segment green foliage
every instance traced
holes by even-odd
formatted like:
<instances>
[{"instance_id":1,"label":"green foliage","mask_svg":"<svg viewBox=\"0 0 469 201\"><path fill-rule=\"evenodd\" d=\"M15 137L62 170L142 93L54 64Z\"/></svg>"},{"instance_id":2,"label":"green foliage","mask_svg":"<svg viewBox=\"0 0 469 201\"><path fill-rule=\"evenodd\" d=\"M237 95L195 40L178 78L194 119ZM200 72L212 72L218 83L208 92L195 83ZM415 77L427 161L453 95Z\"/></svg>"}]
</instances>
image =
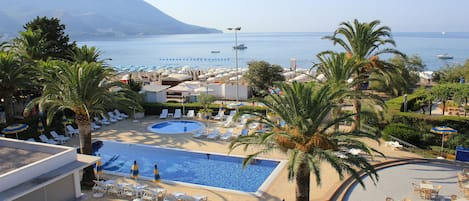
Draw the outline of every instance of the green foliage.
<instances>
[{"instance_id":1,"label":"green foliage","mask_svg":"<svg viewBox=\"0 0 469 201\"><path fill-rule=\"evenodd\" d=\"M145 113L145 115L158 115L160 114L162 109L167 108L170 112L175 110L176 109L181 109L183 104L179 103L143 103L142 105L144 109ZM265 113L266 109L265 107L257 106L242 106L237 109L240 111L250 111L260 113ZM199 112L204 110L203 105L200 104L202 103L197 102L195 103L185 103L184 106L186 111L191 110L199 111ZM217 104L211 104L207 107L208 108L207 110L211 111L212 115L216 115L212 112L217 112L221 105Z\"/></svg>"},{"instance_id":2,"label":"green foliage","mask_svg":"<svg viewBox=\"0 0 469 201\"><path fill-rule=\"evenodd\" d=\"M84 45L80 47L74 47L71 52L70 54L69 52L72 61L79 63L83 62L87 62L89 63L94 62L103 63L104 61L99 58L102 54L102 52L95 47L89 47L86 45Z\"/></svg>"},{"instance_id":3,"label":"green foliage","mask_svg":"<svg viewBox=\"0 0 469 201\"><path fill-rule=\"evenodd\" d=\"M388 125L387 125L382 132L383 133L382 137L386 140L391 140L390 136L392 136L400 139L409 143L417 146L422 145L420 138L421 137L418 130L415 128L409 125L401 123L393 123Z\"/></svg>"},{"instance_id":4,"label":"green foliage","mask_svg":"<svg viewBox=\"0 0 469 201\"><path fill-rule=\"evenodd\" d=\"M284 69L278 65L272 65L265 61L253 61L248 63L248 70L244 76L244 78L248 81L249 85L253 88L255 94L257 95L264 96L268 94L268 89L274 86L274 83L281 81L285 81L285 78L282 73Z\"/></svg>"},{"instance_id":5,"label":"green foliage","mask_svg":"<svg viewBox=\"0 0 469 201\"><path fill-rule=\"evenodd\" d=\"M462 65L460 64L448 65L440 71L434 72L434 80L443 83L457 83L459 82L461 77L463 77L467 79L465 80L469 79L469 60L465 60L467 61Z\"/></svg>"},{"instance_id":6,"label":"green foliage","mask_svg":"<svg viewBox=\"0 0 469 201\"><path fill-rule=\"evenodd\" d=\"M41 35L41 40L43 40L42 46L35 46L40 49L40 59L45 60L51 58L66 59L70 59L69 53L72 52L73 48L76 46L75 42L71 43L69 36L65 34L65 25L60 23L60 19L56 18L38 17L34 19L23 26L26 31L30 30L35 31Z\"/></svg>"},{"instance_id":7,"label":"green foliage","mask_svg":"<svg viewBox=\"0 0 469 201\"><path fill-rule=\"evenodd\" d=\"M199 103L203 106L204 110L207 111L210 104L211 104L216 101L216 97L213 95L202 93L198 96L198 98L197 99Z\"/></svg>"},{"instance_id":8,"label":"green foliage","mask_svg":"<svg viewBox=\"0 0 469 201\"><path fill-rule=\"evenodd\" d=\"M445 147L448 148L448 147L453 150L458 146L469 147L469 134L458 134L454 135L451 135L447 141L446 143L445 141Z\"/></svg>"}]
</instances>

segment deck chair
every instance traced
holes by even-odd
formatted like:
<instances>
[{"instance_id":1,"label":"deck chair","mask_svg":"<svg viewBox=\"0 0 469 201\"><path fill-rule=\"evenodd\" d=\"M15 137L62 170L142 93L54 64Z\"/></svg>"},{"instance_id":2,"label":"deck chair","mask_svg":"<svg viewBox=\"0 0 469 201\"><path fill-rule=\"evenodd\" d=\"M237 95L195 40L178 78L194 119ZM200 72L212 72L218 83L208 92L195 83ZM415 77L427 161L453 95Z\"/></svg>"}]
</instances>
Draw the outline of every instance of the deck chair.
<instances>
[{"instance_id":1,"label":"deck chair","mask_svg":"<svg viewBox=\"0 0 469 201\"><path fill-rule=\"evenodd\" d=\"M108 119L105 115L102 114L101 117L102 115L102 120L105 121L113 123L117 122L118 120L111 118Z\"/></svg>"},{"instance_id":2,"label":"deck chair","mask_svg":"<svg viewBox=\"0 0 469 201\"><path fill-rule=\"evenodd\" d=\"M94 122L91 123L91 128L92 130L96 130L101 128L101 126L99 126Z\"/></svg>"},{"instance_id":3,"label":"deck chair","mask_svg":"<svg viewBox=\"0 0 469 201\"><path fill-rule=\"evenodd\" d=\"M173 118L178 119L179 119L183 116L182 115L181 109L175 109L174 115Z\"/></svg>"},{"instance_id":4,"label":"deck chair","mask_svg":"<svg viewBox=\"0 0 469 201\"><path fill-rule=\"evenodd\" d=\"M220 133L218 129L213 129L207 136L206 138L212 140L213 140L217 139L220 135Z\"/></svg>"},{"instance_id":5,"label":"deck chair","mask_svg":"<svg viewBox=\"0 0 469 201\"><path fill-rule=\"evenodd\" d=\"M95 116L96 117L93 117L95 121L97 124L106 125L110 125L111 123L112 122L105 121L101 119L99 119L99 118Z\"/></svg>"},{"instance_id":6,"label":"deck chair","mask_svg":"<svg viewBox=\"0 0 469 201\"><path fill-rule=\"evenodd\" d=\"M208 201L208 197L204 195L196 195L191 197L194 199L192 200L197 201Z\"/></svg>"},{"instance_id":7,"label":"deck chair","mask_svg":"<svg viewBox=\"0 0 469 201\"><path fill-rule=\"evenodd\" d=\"M39 138L42 142L50 144L55 144L53 145L59 144L58 142L52 139L50 139L46 136L43 134L42 133L39 137Z\"/></svg>"},{"instance_id":8,"label":"deck chair","mask_svg":"<svg viewBox=\"0 0 469 201\"><path fill-rule=\"evenodd\" d=\"M230 110L229 116L235 116L236 112L236 110Z\"/></svg>"},{"instance_id":9,"label":"deck chair","mask_svg":"<svg viewBox=\"0 0 469 201\"><path fill-rule=\"evenodd\" d=\"M130 116L126 115L128 114L122 113L117 109L115 109L114 112L117 116L124 118L128 118Z\"/></svg>"},{"instance_id":10,"label":"deck chair","mask_svg":"<svg viewBox=\"0 0 469 201\"><path fill-rule=\"evenodd\" d=\"M186 117L189 118L194 118L195 116L195 111L193 110L189 110L187 113Z\"/></svg>"},{"instance_id":11,"label":"deck chair","mask_svg":"<svg viewBox=\"0 0 469 201\"><path fill-rule=\"evenodd\" d=\"M54 140L58 141L62 144L66 142L66 141L70 139L70 137L67 137L63 135L58 134L56 131L50 131L50 135L54 138Z\"/></svg>"},{"instance_id":12,"label":"deck chair","mask_svg":"<svg viewBox=\"0 0 469 201\"><path fill-rule=\"evenodd\" d=\"M201 138L205 137L206 131L203 129L201 129L197 131L191 136L194 138Z\"/></svg>"},{"instance_id":13,"label":"deck chair","mask_svg":"<svg viewBox=\"0 0 469 201\"><path fill-rule=\"evenodd\" d=\"M72 125L68 125L66 126L67 132L69 135L79 135L79 129L75 129Z\"/></svg>"},{"instance_id":14,"label":"deck chair","mask_svg":"<svg viewBox=\"0 0 469 201\"><path fill-rule=\"evenodd\" d=\"M168 109L162 109L162 111L159 117L161 119L166 119L168 116Z\"/></svg>"},{"instance_id":15,"label":"deck chair","mask_svg":"<svg viewBox=\"0 0 469 201\"><path fill-rule=\"evenodd\" d=\"M222 126L225 127L232 127L234 125L233 116L228 116L225 121L224 121Z\"/></svg>"},{"instance_id":16,"label":"deck chair","mask_svg":"<svg viewBox=\"0 0 469 201\"><path fill-rule=\"evenodd\" d=\"M219 110L217 115L212 117L213 119L218 120L224 120L224 110Z\"/></svg>"},{"instance_id":17,"label":"deck chair","mask_svg":"<svg viewBox=\"0 0 469 201\"><path fill-rule=\"evenodd\" d=\"M35 142L37 141L33 138L29 138L25 141Z\"/></svg>"},{"instance_id":18,"label":"deck chair","mask_svg":"<svg viewBox=\"0 0 469 201\"><path fill-rule=\"evenodd\" d=\"M93 196L95 198L100 198L104 196L106 192L107 188L103 181L99 181L95 180L93 182L95 183L93 187L92 186Z\"/></svg>"},{"instance_id":19,"label":"deck chair","mask_svg":"<svg viewBox=\"0 0 469 201\"><path fill-rule=\"evenodd\" d=\"M245 128L244 127L241 131L240 136L247 136L249 133L249 129Z\"/></svg>"},{"instance_id":20,"label":"deck chair","mask_svg":"<svg viewBox=\"0 0 469 201\"><path fill-rule=\"evenodd\" d=\"M228 141L232 139L232 133L233 129L227 129L227 131L221 136L220 137L221 141L222 140Z\"/></svg>"},{"instance_id":21,"label":"deck chair","mask_svg":"<svg viewBox=\"0 0 469 201\"><path fill-rule=\"evenodd\" d=\"M108 113L108 114L110 118L110 119L114 119L119 121L122 120L123 120L123 118L114 114L115 113L111 111L109 112Z\"/></svg>"}]
</instances>

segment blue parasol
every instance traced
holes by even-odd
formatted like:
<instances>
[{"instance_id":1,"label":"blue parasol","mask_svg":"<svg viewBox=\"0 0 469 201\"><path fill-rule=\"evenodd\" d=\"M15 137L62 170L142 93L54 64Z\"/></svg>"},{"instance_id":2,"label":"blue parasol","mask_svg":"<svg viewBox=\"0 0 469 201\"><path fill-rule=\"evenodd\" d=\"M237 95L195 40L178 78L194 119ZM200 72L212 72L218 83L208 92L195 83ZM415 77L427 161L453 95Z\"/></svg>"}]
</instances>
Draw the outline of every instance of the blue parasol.
<instances>
[{"instance_id":1,"label":"blue parasol","mask_svg":"<svg viewBox=\"0 0 469 201\"><path fill-rule=\"evenodd\" d=\"M447 134L445 135L457 134L458 131L457 130L450 127L444 126L436 126L438 127L433 127L431 130L431 132L438 134L441 134L442 136L441 152L441 156L443 154L444 140L444 135Z\"/></svg>"},{"instance_id":2,"label":"blue parasol","mask_svg":"<svg viewBox=\"0 0 469 201\"><path fill-rule=\"evenodd\" d=\"M5 127L2 131L3 134L16 134L16 138L18 139L18 133L24 131L28 129L30 127L26 124L15 124L11 125L7 127Z\"/></svg>"}]
</instances>

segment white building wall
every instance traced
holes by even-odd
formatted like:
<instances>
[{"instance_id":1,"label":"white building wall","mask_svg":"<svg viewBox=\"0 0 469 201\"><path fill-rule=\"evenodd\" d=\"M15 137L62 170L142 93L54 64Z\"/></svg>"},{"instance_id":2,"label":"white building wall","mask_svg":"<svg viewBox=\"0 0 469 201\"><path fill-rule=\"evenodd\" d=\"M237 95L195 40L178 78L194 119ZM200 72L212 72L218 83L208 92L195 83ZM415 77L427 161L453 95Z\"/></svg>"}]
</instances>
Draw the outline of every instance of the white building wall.
<instances>
[{"instance_id":1,"label":"white building wall","mask_svg":"<svg viewBox=\"0 0 469 201\"><path fill-rule=\"evenodd\" d=\"M156 95L156 101L162 103L166 102L167 100L167 95L166 91L160 91L162 92L157 92Z\"/></svg>"},{"instance_id":2,"label":"white building wall","mask_svg":"<svg viewBox=\"0 0 469 201\"><path fill-rule=\"evenodd\" d=\"M144 101L148 103L155 103L157 102L162 103L167 101L167 96L166 91L162 91L160 92L145 92L145 96Z\"/></svg>"},{"instance_id":3,"label":"white building wall","mask_svg":"<svg viewBox=\"0 0 469 201\"><path fill-rule=\"evenodd\" d=\"M227 99L236 100L236 92L237 88L236 84L223 84L224 86L223 92L224 92L223 96ZM238 92L239 100L247 100L248 98L248 91L247 86L243 85L238 85Z\"/></svg>"}]
</instances>

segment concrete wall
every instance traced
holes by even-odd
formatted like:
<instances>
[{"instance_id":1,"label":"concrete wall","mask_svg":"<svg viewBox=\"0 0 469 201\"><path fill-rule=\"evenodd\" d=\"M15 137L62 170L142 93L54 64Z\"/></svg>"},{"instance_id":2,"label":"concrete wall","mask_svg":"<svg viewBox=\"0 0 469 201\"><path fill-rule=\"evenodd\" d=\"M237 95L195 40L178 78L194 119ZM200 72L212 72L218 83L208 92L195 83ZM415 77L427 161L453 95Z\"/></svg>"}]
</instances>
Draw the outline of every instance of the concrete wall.
<instances>
[{"instance_id":1,"label":"concrete wall","mask_svg":"<svg viewBox=\"0 0 469 201\"><path fill-rule=\"evenodd\" d=\"M223 93L225 98L228 99L235 100L236 98L236 84L222 84L224 85L224 89ZM239 100L247 100L248 98L248 90L247 86L243 85L239 85L238 88L238 92Z\"/></svg>"},{"instance_id":2,"label":"concrete wall","mask_svg":"<svg viewBox=\"0 0 469 201\"><path fill-rule=\"evenodd\" d=\"M32 192L17 199L14 201L30 201L34 200L35 201L65 201L74 200L75 198L73 175L71 174L57 181L37 190Z\"/></svg>"}]
</instances>

